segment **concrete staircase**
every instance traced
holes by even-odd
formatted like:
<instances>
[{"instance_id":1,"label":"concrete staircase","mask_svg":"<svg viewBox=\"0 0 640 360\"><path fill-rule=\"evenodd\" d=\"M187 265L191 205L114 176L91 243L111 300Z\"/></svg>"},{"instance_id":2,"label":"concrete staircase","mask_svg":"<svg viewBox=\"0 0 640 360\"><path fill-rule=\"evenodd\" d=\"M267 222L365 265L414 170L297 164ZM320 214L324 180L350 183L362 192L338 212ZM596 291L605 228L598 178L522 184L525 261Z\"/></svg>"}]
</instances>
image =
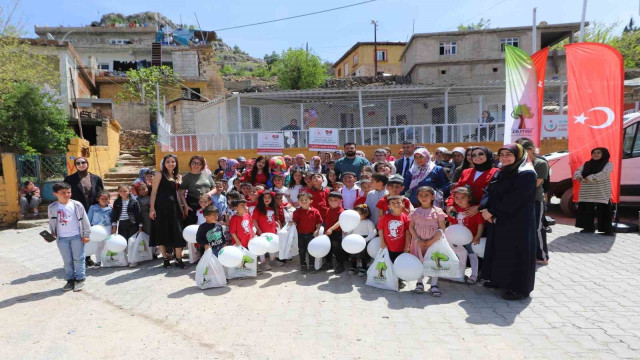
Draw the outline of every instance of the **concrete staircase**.
<instances>
[{"instance_id":1,"label":"concrete staircase","mask_svg":"<svg viewBox=\"0 0 640 360\"><path fill-rule=\"evenodd\" d=\"M128 185L132 183L137 179L140 169L144 167L150 167L144 165L140 152L128 150L121 150L117 163L122 166L118 166L116 172L109 172L104 175L103 182L106 190L110 192L113 201L117 197L117 189L119 185Z\"/></svg>"}]
</instances>

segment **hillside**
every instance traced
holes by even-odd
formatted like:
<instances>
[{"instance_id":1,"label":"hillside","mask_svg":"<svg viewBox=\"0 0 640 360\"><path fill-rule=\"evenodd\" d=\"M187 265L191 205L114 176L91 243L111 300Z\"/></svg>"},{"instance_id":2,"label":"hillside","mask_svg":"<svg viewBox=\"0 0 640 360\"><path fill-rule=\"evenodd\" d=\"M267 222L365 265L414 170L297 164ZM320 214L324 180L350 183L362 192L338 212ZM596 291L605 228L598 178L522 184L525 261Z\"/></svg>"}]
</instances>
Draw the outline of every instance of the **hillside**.
<instances>
[{"instance_id":1,"label":"hillside","mask_svg":"<svg viewBox=\"0 0 640 360\"><path fill-rule=\"evenodd\" d=\"M237 46L231 47L219 39L220 41L213 42L216 54L216 64L222 69L225 65L229 65L235 70L244 70L248 72L252 72L257 67L261 65L265 65L265 61L262 59L251 57Z\"/></svg>"}]
</instances>

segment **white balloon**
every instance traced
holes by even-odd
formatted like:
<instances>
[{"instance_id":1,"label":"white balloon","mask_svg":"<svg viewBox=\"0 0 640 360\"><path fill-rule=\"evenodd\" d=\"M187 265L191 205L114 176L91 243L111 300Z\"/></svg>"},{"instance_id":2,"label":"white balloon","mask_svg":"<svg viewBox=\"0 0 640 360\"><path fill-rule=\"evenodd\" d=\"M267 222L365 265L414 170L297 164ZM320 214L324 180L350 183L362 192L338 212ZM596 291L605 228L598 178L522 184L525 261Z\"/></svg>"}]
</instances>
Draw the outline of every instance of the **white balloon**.
<instances>
[{"instance_id":1,"label":"white balloon","mask_svg":"<svg viewBox=\"0 0 640 360\"><path fill-rule=\"evenodd\" d=\"M376 237L369 241L367 247L367 251L371 258L375 258L378 253L380 249L381 241L380 237Z\"/></svg>"},{"instance_id":2,"label":"white balloon","mask_svg":"<svg viewBox=\"0 0 640 360\"><path fill-rule=\"evenodd\" d=\"M222 265L227 267L234 268L240 265L242 261L243 254L238 247L232 246L225 246L219 251L218 255L218 259L222 264Z\"/></svg>"},{"instance_id":3,"label":"white balloon","mask_svg":"<svg viewBox=\"0 0 640 360\"><path fill-rule=\"evenodd\" d=\"M445 235L447 239L451 244L456 245L461 245L459 246L465 245L471 243L473 236L470 230L464 226L460 224L454 224L456 225L451 225L445 229Z\"/></svg>"},{"instance_id":4,"label":"white balloon","mask_svg":"<svg viewBox=\"0 0 640 360\"><path fill-rule=\"evenodd\" d=\"M329 252L331 248L330 238L326 235L320 235L309 242L307 250L310 255L314 257L320 258L326 256Z\"/></svg>"},{"instance_id":5,"label":"white balloon","mask_svg":"<svg viewBox=\"0 0 640 360\"><path fill-rule=\"evenodd\" d=\"M96 241L91 241L89 242L84 244L84 248L85 256L90 256L96 254L97 251L100 244L100 242Z\"/></svg>"},{"instance_id":6,"label":"white balloon","mask_svg":"<svg viewBox=\"0 0 640 360\"><path fill-rule=\"evenodd\" d=\"M253 254L258 256L263 255L268 252L269 248L269 242L263 237L254 237L249 241L248 246L249 251Z\"/></svg>"},{"instance_id":7,"label":"white balloon","mask_svg":"<svg viewBox=\"0 0 640 360\"><path fill-rule=\"evenodd\" d=\"M480 238L480 242L477 244L473 244L472 242L472 249L477 256L481 258L484 258L486 242L486 238L482 237L484 238Z\"/></svg>"},{"instance_id":8,"label":"white balloon","mask_svg":"<svg viewBox=\"0 0 640 360\"><path fill-rule=\"evenodd\" d=\"M103 225L95 225L90 228L90 237L89 235L90 242L100 242L105 240L109 234ZM86 251L86 246L85 248L85 253Z\"/></svg>"},{"instance_id":9,"label":"white balloon","mask_svg":"<svg viewBox=\"0 0 640 360\"><path fill-rule=\"evenodd\" d=\"M184 239L189 243L196 243L196 237L199 226L200 225L189 225L183 229L183 233L182 234Z\"/></svg>"},{"instance_id":10,"label":"white balloon","mask_svg":"<svg viewBox=\"0 0 640 360\"><path fill-rule=\"evenodd\" d=\"M125 250L127 247L127 240L122 236L118 234L113 234L108 237L107 236L105 247L106 245L107 250L114 252L119 252Z\"/></svg>"},{"instance_id":11,"label":"white balloon","mask_svg":"<svg viewBox=\"0 0 640 360\"><path fill-rule=\"evenodd\" d=\"M268 252L270 253L274 253L279 251L280 244L279 243L279 237L277 234L269 233L262 233L261 236L262 237L268 242Z\"/></svg>"},{"instance_id":12,"label":"white balloon","mask_svg":"<svg viewBox=\"0 0 640 360\"><path fill-rule=\"evenodd\" d=\"M393 264L393 271L396 276L403 280L408 281L414 281L418 279L423 276L423 272L424 270L422 262L415 256L407 253L403 253L397 257Z\"/></svg>"},{"instance_id":13,"label":"white balloon","mask_svg":"<svg viewBox=\"0 0 640 360\"><path fill-rule=\"evenodd\" d=\"M360 215L357 211L353 210L345 210L340 214L339 219L340 227L342 231L349 232L353 230L357 227L360 222Z\"/></svg>"},{"instance_id":14,"label":"white balloon","mask_svg":"<svg viewBox=\"0 0 640 360\"><path fill-rule=\"evenodd\" d=\"M363 251L367 245L365 239L361 235L355 234L351 234L347 236L342 240L342 247L347 253L352 254L357 254Z\"/></svg>"}]
</instances>

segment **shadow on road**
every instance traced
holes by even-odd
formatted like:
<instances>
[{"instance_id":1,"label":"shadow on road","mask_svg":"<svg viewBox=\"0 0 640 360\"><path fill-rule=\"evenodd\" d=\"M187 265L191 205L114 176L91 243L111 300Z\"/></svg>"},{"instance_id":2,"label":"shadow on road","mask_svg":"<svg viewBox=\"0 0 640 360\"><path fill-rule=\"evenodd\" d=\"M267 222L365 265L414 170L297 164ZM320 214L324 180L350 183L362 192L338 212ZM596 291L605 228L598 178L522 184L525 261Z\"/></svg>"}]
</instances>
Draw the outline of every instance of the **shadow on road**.
<instances>
[{"instance_id":1,"label":"shadow on road","mask_svg":"<svg viewBox=\"0 0 640 360\"><path fill-rule=\"evenodd\" d=\"M167 296L168 298L177 299L182 298L189 295L199 294L203 294L207 296L220 296L228 293L232 290L229 286L219 287L217 288L201 289L194 285L180 290L176 292L172 293Z\"/></svg>"},{"instance_id":2,"label":"shadow on road","mask_svg":"<svg viewBox=\"0 0 640 360\"><path fill-rule=\"evenodd\" d=\"M64 291L60 288L56 288L58 289L54 289L41 292L32 293L24 295L17 296L6 300L0 301L0 309L6 308L14 305L20 303L32 302L46 299L50 297L56 296L60 296L64 294Z\"/></svg>"},{"instance_id":3,"label":"shadow on road","mask_svg":"<svg viewBox=\"0 0 640 360\"><path fill-rule=\"evenodd\" d=\"M65 279L64 272L64 268L58 268L45 272L36 274L32 274L25 277L13 280L9 283L12 285L16 285L23 284L28 282L46 280L56 278L61 280Z\"/></svg>"},{"instance_id":4,"label":"shadow on road","mask_svg":"<svg viewBox=\"0 0 640 360\"><path fill-rule=\"evenodd\" d=\"M596 254L609 252L615 241L615 236L604 236L596 234L590 234L575 233L561 236L549 243L549 248L552 252L575 253L591 253Z\"/></svg>"}]
</instances>

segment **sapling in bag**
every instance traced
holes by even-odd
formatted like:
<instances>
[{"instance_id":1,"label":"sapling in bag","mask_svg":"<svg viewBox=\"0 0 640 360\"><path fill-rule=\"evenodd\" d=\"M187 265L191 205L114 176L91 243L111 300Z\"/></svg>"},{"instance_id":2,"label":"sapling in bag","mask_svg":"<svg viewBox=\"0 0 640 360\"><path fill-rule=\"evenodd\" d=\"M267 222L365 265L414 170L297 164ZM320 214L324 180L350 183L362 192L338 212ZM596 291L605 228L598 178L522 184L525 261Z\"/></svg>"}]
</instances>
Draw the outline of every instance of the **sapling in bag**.
<instances>
[{"instance_id":1,"label":"sapling in bag","mask_svg":"<svg viewBox=\"0 0 640 360\"><path fill-rule=\"evenodd\" d=\"M296 228L295 224L289 225L288 224L278 231L280 249L279 247L279 258L283 260L287 260L298 254L297 242L298 240L297 228Z\"/></svg>"},{"instance_id":2,"label":"sapling in bag","mask_svg":"<svg viewBox=\"0 0 640 360\"><path fill-rule=\"evenodd\" d=\"M441 230L441 239L429 247L424 257L424 275L434 277L443 277L457 279L461 277L459 266L459 260L452 248L450 246L443 232Z\"/></svg>"},{"instance_id":3,"label":"sapling in bag","mask_svg":"<svg viewBox=\"0 0 640 360\"><path fill-rule=\"evenodd\" d=\"M227 279L239 278L248 277L257 277L257 256L253 254L247 249L243 247L239 248L243 255L242 261L239 266L234 268L224 267Z\"/></svg>"},{"instance_id":4,"label":"sapling in bag","mask_svg":"<svg viewBox=\"0 0 640 360\"><path fill-rule=\"evenodd\" d=\"M196 266L196 271L195 276L196 284L200 289L204 289L224 286L227 282L224 268L215 255L213 254L211 249L207 249Z\"/></svg>"},{"instance_id":5,"label":"sapling in bag","mask_svg":"<svg viewBox=\"0 0 640 360\"><path fill-rule=\"evenodd\" d=\"M398 291L398 278L393 271L393 263L390 259L388 249L379 249L377 254L367 272L367 278L366 285L382 289L389 290Z\"/></svg>"},{"instance_id":6,"label":"sapling in bag","mask_svg":"<svg viewBox=\"0 0 640 360\"><path fill-rule=\"evenodd\" d=\"M140 232L130 237L128 241L127 256L128 262L133 263L137 263L145 261L153 260L153 253L152 249L149 245L149 237L145 232Z\"/></svg>"}]
</instances>

